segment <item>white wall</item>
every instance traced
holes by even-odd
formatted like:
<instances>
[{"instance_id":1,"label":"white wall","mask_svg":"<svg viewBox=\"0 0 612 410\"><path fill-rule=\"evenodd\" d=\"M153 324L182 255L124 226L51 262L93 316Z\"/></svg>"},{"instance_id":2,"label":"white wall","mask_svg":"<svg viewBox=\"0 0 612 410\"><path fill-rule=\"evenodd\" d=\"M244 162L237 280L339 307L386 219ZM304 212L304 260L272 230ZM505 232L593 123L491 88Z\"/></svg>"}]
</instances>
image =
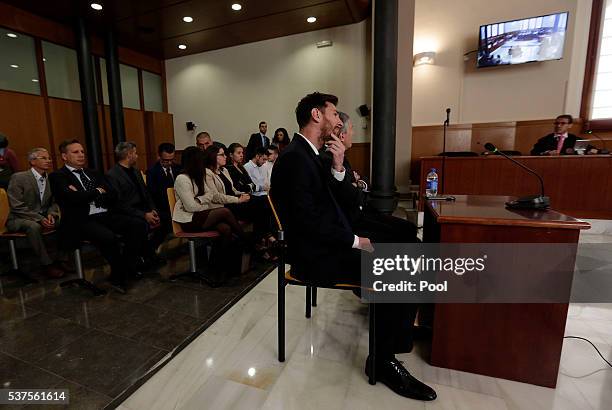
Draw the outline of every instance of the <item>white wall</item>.
<instances>
[{"instance_id":1,"label":"white wall","mask_svg":"<svg viewBox=\"0 0 612 410\"><path fill-rule=\"evenodd\" d=\"M359 105L366 103L371 107L370 76L370 47L369 20L360 23L253 43L167 60L166 67L168 102L169 112L174 114L175 139L178 150L194 144L194 133L186 131L185 123L192 120L198 125L197 132L206 130L217 140L227 144L237 141L246 144L251 133L258 132L258 123L263 120L268 123L268 135L271 136L276 128L285 127L291 135L297 130L294 111L298 101L305 95L313 91L329 92L339 97L339 108L347 113L356 120L356 142L369 140L369 127L363 130L356 110ZM333 40L333 47L317 49L315 43L322 40Z\"/></svg>"},{"instance_id":2,"label":"white wall","mask_svg":"<svg viewBox=\"0 0 612 410\"><path fill-rule=\"evenodd\" d=\"M451 122L458 123L508 121L550 118L562 113L578 115L579 111L590 16L591 0L464 0L453 2L445 0L416 0L414 53L425 51L437 51L436 64L432 66L422 66L414 68L413 91L413 125L441 124L445 117L444 109L449 106L452 110ZM476 49L478 45L478 27L483 24L553 13L569 11L569 23L563 60L511 66L475 69L475 53L467 63L463 59L463 53Z\"/></svg>"}]
</instances>

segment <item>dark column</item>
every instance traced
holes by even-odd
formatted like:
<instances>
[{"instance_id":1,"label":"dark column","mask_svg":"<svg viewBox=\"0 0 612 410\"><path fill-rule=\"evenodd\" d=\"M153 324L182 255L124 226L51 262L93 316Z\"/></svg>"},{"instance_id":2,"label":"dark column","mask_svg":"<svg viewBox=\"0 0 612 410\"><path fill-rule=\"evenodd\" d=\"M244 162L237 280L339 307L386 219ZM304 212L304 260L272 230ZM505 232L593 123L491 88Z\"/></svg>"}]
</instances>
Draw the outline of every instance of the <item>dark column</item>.
<instances>
[{"instance_id":1,"label":"dark column","mask_svg":"<svg viewBox=\"0 0 612 410\"><path fill-rule=\"evenodd\" d=\"M125 131L123 111L120 72L117 47L115 36L113 29L109 28L107 32L105 44L106 64L108 88L109 99L113 146L125 141Z\"/></svg>"},{"instance_id":2,"label":"dark column","mask_svg":"<svg viewBox=\"0 0 612 410\"><path fill-rule=\"evenodd\" d=\"M75 26L76 47L77 53L79 77L82 105L85 135L88 157L89 166L103 172L103 166L101 144L99 129L95 91L93 67L93 63L84 21L83 17L78 17Z\"/></svg>"},{"instance_id":3,"label":"dark column","mask_svg":"<svg viewBox=\"0 0 612 410\"><path fill-rule=\"evenodd\" d=\"M397 204L395 181L396 110L397 64L398 0L376 0L375 5L374 39L373 96L373 126L371 147L372 153L371 161L372 165L372 189L370 197L370 204L373 208L385 213L392 213Z\"/></svg>"}]
</instances>

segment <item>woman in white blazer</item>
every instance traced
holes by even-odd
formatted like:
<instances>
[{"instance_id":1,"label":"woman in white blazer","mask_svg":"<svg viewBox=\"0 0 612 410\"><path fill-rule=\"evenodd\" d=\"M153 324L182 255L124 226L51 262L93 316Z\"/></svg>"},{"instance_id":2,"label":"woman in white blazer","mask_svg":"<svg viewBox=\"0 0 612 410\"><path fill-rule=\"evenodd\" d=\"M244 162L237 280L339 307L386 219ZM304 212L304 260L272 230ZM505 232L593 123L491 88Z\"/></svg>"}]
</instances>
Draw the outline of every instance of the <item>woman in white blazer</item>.
<instances>
[{"instance_id":1,"label":"woman in white blazer","mask_svg":"<svg viewBox=\"0 0 612 410\"><path fill-rule=\"evenodd\" d=\"M221 204L222 196L218 191L207 190L204 182L205 176L204 154L198 147L189 147L183 151L182 158L183 172L176 177L175 184L176 202L172 216L173 220L179 223L185 232L200 232L208 230L217 230L221 236L221 243L224 247L230 245L233 234L244 240L244 233L234 214Z\"/></svg>"}]
</instances>

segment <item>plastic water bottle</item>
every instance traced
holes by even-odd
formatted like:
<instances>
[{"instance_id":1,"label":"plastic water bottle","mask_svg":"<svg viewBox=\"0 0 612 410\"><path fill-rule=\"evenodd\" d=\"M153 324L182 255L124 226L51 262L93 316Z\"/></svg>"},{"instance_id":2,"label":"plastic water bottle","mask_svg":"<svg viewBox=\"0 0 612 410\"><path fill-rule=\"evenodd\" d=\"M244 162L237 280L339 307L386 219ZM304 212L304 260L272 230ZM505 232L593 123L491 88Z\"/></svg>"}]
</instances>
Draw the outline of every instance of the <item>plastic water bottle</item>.
<instances>
[{"instance_id":1,"label":"plastic water bottle","mask_svg":"<svg viewBox=\"0 0 612 410\"><path fill-rule=\"evenodd\" d=\"M432 168L428 174L427 173L426 182L426 196L429 197L433 197L437 196L438 190L438 175L435 168Z\"/></svg>"}]
</instances>

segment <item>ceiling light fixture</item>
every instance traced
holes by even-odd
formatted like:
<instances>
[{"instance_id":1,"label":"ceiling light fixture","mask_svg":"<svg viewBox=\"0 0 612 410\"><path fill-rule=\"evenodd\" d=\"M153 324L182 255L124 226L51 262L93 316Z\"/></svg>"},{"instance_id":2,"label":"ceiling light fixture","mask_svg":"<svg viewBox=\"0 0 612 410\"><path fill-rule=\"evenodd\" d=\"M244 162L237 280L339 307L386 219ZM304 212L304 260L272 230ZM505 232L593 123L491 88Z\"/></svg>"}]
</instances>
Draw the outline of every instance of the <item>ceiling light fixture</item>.
<instances>
[{"instance_id":1,"label":"ceiling light fixture","mask_svg":"<svg viewBox=\"0 0 612 410\"><path fill-rule=\"evenodd\" d=\"M179 44L178 47L179 49L184 50L188 47L187 46L183 44Z\"/></svg>"},{"instance_id":2,"label":"ceiling light fixture","mask_svg":"<svg viewBox=\"0 0 612 410\"><path fill-rule=\"evenodd\" d=\"M188 23L189 23L193 22L193 18L189 16L186 16L181 19L185 22Z\"/></svg>"},{"instance_id":3,"label":"ceiling light fixture","mask_svg":"<svg viewBox=\"0 0 612 410\"><path fill-rule=\"evenodd\" d=\"M238 3L233 3L235 4L232 4L231 8L235 11L240 11L242 9L242 5Z\"/></svg>"},{"instance_id":4,"label":"ceiling light fixture","mask_svg":"<svg viewBox=\"0 0 612 410\"><path fill-rule=\"evenodd\" d=\"M90 5L92 9L97 10L95 11L99 11L103 9L103 6L101 4L97 3L91 3Z\"/></svg>"},{"instance_id":5,"label":"ceiling light fixture","mask_svg":"<svg viewBox=\"0 0 612 410\"><path fill-rule=\"evenodd\" d=\"M39 80L37 79L32 79L32 82L39 82Z\"/></svg>"},{"instance_id":6,"label":"ceiling light fixture","mask_svg":"<svg viewBox=\"0 0 612 410\"><path fill-rule=\"evenodd\" d=\"M17 35L13 33L7 33L6 35L11 38L17 38Z\"/></svg>"},{"instance_id":7,"label":"ceiling light fixture","mask_svg":"<svg viewBox=\"0 0 612 410\"><path fill-rule=\"evenodd\" d=\"M427 51L429 52L422 52L415 55L414 54L413 61L413 66L415 67L423 65L434 65L435 63L435 59L436 53L432 51Z\"/></svg>"},{"instance_id":8,"label":"ceiling light fixture","mask_svg":"<svg viewBox=\"0 0 612 410\"><path fill-rule=\"evenodd\" d=\"M309 17L305 20L309 23L313 23L317 21L317 18L313 16Z\"/></svg>"},{"instance_id":9,"label":"ceiling light fixture","mask_svg":"<svg viewBox=\"0 0 612 410\"><path fill-rule=\"evenodd\" d=\"M15 64L11 64L10 67L15 68L19 68L19 66Z\"/></svg>"}]
</instances>

